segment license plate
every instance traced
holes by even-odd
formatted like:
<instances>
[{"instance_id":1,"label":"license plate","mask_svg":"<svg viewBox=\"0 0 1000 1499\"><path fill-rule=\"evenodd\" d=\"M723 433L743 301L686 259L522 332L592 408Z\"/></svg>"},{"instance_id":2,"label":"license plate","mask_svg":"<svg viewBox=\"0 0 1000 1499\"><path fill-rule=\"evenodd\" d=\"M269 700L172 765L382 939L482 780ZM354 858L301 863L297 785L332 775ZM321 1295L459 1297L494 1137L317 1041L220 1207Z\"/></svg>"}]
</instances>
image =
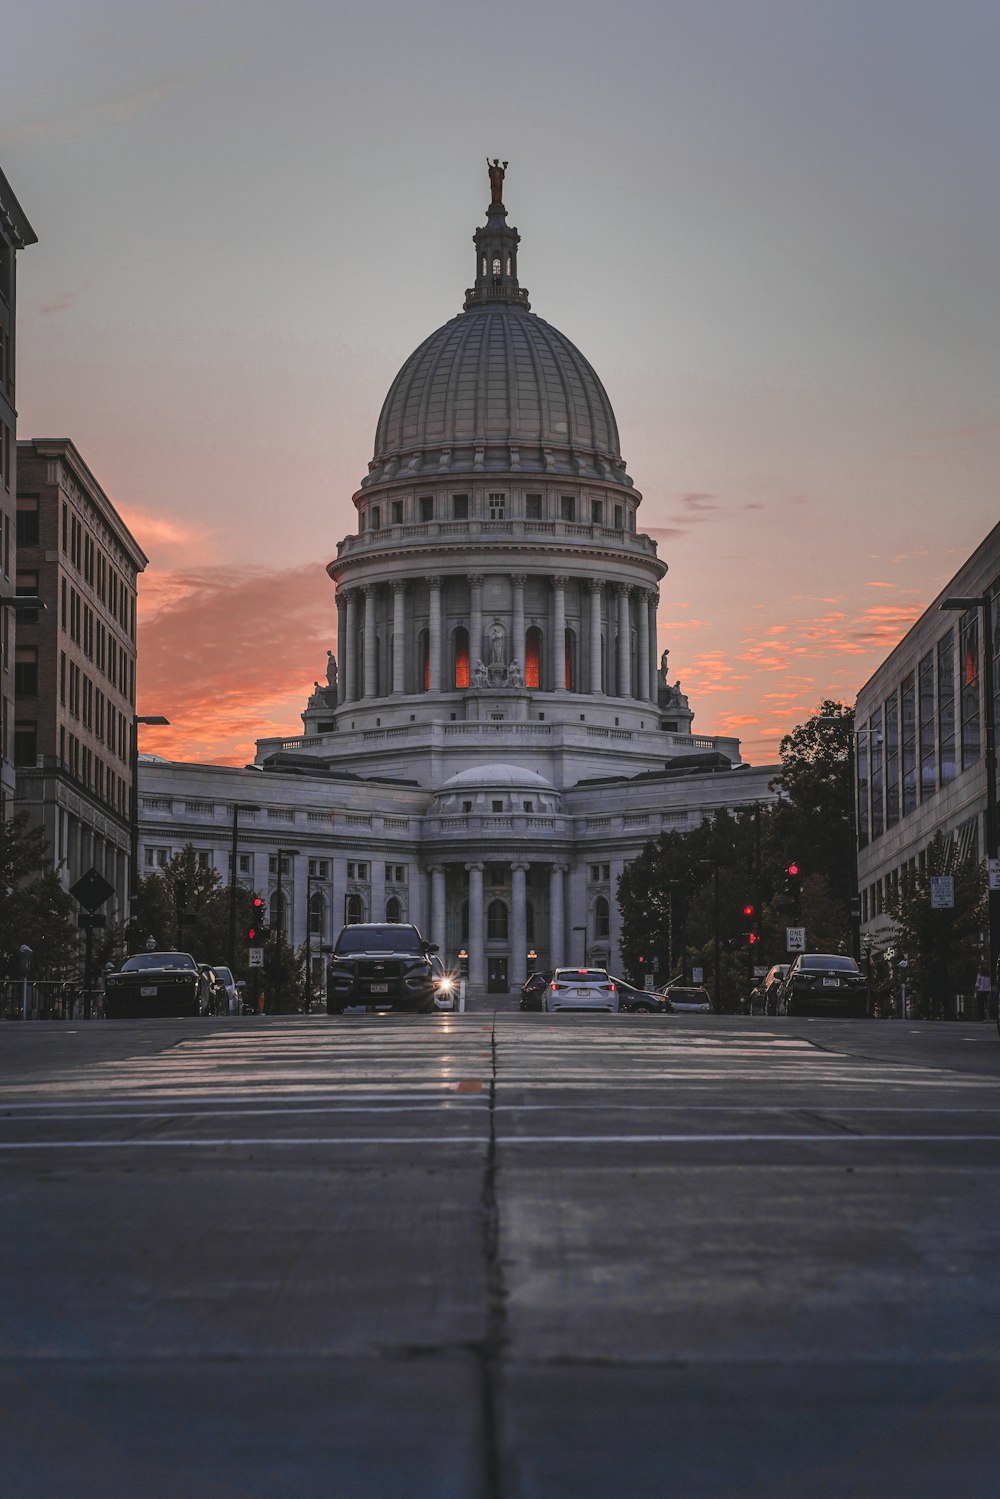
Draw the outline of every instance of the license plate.
<instances>
[{"instance_id":1,"label":"license plate","mask_svg":"<svg viewBox=\"0 0 1000 1499\"><path fill-rule=\"evenodd\" d=\"M156 997L158 991L156 986L145 986L140 989L140 997Z\"/></svg>"},{"instance_id":2,"label":"license plate","mask_svg":"<svg viewBox=\"0 0 1000 1499\"><path fill-rule=\"evenodd\" d=\"M590 988L584 987L578 987L574 992L580 997L590 997L591 993Z\"/></svg>"},{"instance_id":3,"label":"license plate","mask_svg":"<svg viewBox=\"0 0 1000 1499\"><path fill-rule=\"evenodd\" d=\"M822 984L826 987L839 987L839 981L837 978L825 977Z\"/></svg>"},{"instance_id":4,"label":"license plate","mask_svg":"<svg viewBox=\"0 0 1000 1499\"><path fill-rule=\"evenodd\" d=\"M371 983L369 987L372 994L388 994L389 986L387 982L385 983Z\"/></svg>"}]
</instances>

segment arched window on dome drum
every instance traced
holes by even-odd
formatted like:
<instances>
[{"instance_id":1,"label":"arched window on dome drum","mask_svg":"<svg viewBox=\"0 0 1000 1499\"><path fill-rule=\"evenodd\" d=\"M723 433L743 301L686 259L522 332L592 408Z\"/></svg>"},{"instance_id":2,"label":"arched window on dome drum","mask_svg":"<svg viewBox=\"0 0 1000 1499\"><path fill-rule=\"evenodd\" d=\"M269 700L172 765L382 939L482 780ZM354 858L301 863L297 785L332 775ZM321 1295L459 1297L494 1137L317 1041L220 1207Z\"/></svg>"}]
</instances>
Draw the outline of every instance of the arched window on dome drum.
<instances>
[{"instance_id":1,"label":"arched window on dome drum","mask_svg":"<svg viewBox=\"0 0 1000 1499\"><path fill-rule=\"evenodd\" d=\"M527 630L525 638L525 687L537 689L541 688L540 667L542 647L542 639L541 630L536 626L532 626Z\"/></svg>"},{"instance_id":2,"label":"arched window on dome drum","mask_svg":"<svg viewBox=\"0 0 1000 1499\"><path fill-rule=\"evenodd\" d=\"M494 276L500 276L501 272L501 261L499 257L494 257L492 264Z\"/></svg>"},{"instance_id":3,"label":"arched window on dome drum","mask_svg":"<svg viewBox=\"0 0 1000 1499\"><path fill-rule=\"evenodd\" d=\"M347 895L345 902L345 925L360 923L364 921L364 911L362 897L356 893Z\"/></svg>"},{"instance_id":4,"label":"arched window on dome drum","mask_svg":"<svg viewBox=\"0 0 1000 1499\"><path fill-rule=\"evenodd\" d=\"M575 632L568 627L565 632L564 675L564 686L567 691L577 691L577 680L576 661L577 657Z\"/></svg>"},{"instance_id":5,"label":"arched window on dome drum","mask_svg":"<svg viewBox=\"0 0 1000 1499\"><path fill-rule=\"evenodd\" d=\"M430 666L429 631L425 629L419 632L417 639L417 657L419 690L425 692L429 691L430 683Z\"/></svg>"},{"instance_id":6,"label":"arched window on dome drum","mask_svg":"<svg viewBox=\"0 0 1000 1499\"><path fill-rule=\"evenodd\" d=\"M508 936L508 912L506 904L500 900L492 900L487 909L487 940L506 940Z\"/></svg>"},{"instance_id":7,"label":"arched window on dome drum","mask_svg":"<svg viewBox=\"0 0 1000 1499\"><path fill-rule=\"evenodd\" d=\"M385 921L392 923L397 923L403 920L401 901L396 897L391 897L386 901L385 914Z\"/></svg>"},{"instance_id":8,"label":"arched window on dome drum","mask_svg":"<svg viewBox=\"0 0 1000 1499\"><path fill-rule=\"evenodd\" d=\"M465 627L460 626L454 631L453 642L454 674L454 685L456 689L467 689L470 685L469 637Z\"/></svg>"},{"instance_id":9,"label":"arched window on dome drum","mask_svg":"<svg viewBox=\"0 0 1000 1499\"><path fill-rule=\"evenodd\" d=\"M605 897L598 897L594 905L594 929L595 939L605 939L609 937L610 923L609 903Z\"/></svg>"}]
</instances>

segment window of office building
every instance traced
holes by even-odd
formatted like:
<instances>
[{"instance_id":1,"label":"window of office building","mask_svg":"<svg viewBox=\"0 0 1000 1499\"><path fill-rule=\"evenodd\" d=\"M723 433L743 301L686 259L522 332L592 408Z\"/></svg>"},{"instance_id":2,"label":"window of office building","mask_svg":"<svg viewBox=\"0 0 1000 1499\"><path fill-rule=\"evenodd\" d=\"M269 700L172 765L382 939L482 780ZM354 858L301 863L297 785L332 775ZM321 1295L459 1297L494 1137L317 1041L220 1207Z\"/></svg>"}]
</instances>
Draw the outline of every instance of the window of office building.
<instances>
[{"instance_id":1,"label":"window of office building","mask_svg":"<svg viewBox=\"0 0 1000 1499\"><path fill-rule=\"evenodd\" d=\"M32 720L16 720L14 728L14 764L20 766L34 765L37 757L37 723Z\"/></svg>"},{"instance_id":2,"label":"window of office building","mask_svg":"<svg viewBox=\"0 0 1000 1499\"><path fill-rule=\"evenodd\" d=\"M899 726L897 694L895 692L885 701L884 709L885 743L886 827L890 829L898 823L900 814L899 773Z\"/></svg>"},{"instance_id":3,"label":"window of office building","mask_svg":"<svg viewBox=\"0 0 1000 1499\"><path fill-rule=\"evenodd\" d=\"M870 832L873 839L882 835L884 828L883 798L884 794L883 763L884 746L881 719L881 714L875 713L869 720L867 727L869 731L863 738L867 737L870 747L871 817Z\"/></svg>"},{"instance_id":4,"label":"window of office building","mask_svg":"<svg viewBox=\"0 0 1000 1499\"><path fill-rule=\"evenodd\" d=\"M15 653L15 663L14 684L15 696L19 698L33 698L37 696L38 680L38 648L32 645L25 646L17 645Z\"/></svg>"},{"instance_id":5,"label":"window of office building","mask_svg":"<svg viewBox=\"0 0 1000 1499\"><path fill-rule=\"evenodd\" d=\"M978 613L970 611L961 615L959 633L960 649L959 653L961 720L961 762L963 771L979 761L981 753L980 690L979 680L980 636Z\"/></svg>"},{"instance_id":6,"label":"window of office building","mask_svg":"<svg viewBox=\"0 0 1000 1499\"><path fill-rule=\"evenodd\" d=\"M16 543L18 547L27 546L37 546L39 542L39 502L37 496L18 496L16 504Z\"/></svg>"},{"instance_id":7,"label":"window of office building","mask_svg":"<svg viewBox=\"0 0 1000 1499\"><path fill-rule=\"evenodd\" d=\"M925 801L937 790L937 764L936 743L937 733L933 651L920 660L918 671L920 774L920 798Z\"/></svg>"},{"instance_id":8,"label":"window of office building","mask_svg":"<svg viewBox=\"0 0 1000 1499\"><path fill-rule=\"evenodd\" d=\"M905 817L913 811L917 803L917 734L915 680L912 672L901 683L901 758L902 780L902 812Z\"/></svg>"}]
</instances>

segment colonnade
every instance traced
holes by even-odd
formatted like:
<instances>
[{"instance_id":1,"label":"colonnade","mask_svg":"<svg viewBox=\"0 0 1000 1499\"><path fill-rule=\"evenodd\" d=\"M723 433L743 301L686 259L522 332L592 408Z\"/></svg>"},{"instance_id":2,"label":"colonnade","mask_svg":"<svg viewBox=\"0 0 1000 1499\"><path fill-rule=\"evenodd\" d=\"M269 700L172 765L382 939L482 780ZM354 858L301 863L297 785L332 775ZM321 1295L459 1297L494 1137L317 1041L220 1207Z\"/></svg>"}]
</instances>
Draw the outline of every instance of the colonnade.
<instances>
[{"instance_id":1,"label":"colonnade","mask_svg":"<svg viewBox=\"0 0 1000 1499\"><path fill-rule=\"evenodd\" d=\"M423 690L436 693L455 685L446 682L444 589L447 582L468 583L468 601L460 615L448 600L447 625L453 630L459 623L467 630L471 668L486 652L484 638L484 573L458 579L434 576L418 580L395 579L387 583L366 583L338 589L338 704ZM548 638L547 660L539 662L541 691L566 692L567 586L582 581L587 592L572 626L577 635L574 691L655 702L657 690L656 627L657 589L643 585L556 574L544 576L547 599L543 629ZM526 657L525 587L527 574L503 574L509 586L509 604L498 612L510 634L504 642L507 666L516 661L523 673ZM417 684L415 659L407 682L408 647L413 647L424 629L427 642L426 668ZM390 679L384 686L380 680L378 635L380 627L391 634L391 648L382 658ZM384 597L391 590L391 611Z\"/></svg>"}]
</instances>

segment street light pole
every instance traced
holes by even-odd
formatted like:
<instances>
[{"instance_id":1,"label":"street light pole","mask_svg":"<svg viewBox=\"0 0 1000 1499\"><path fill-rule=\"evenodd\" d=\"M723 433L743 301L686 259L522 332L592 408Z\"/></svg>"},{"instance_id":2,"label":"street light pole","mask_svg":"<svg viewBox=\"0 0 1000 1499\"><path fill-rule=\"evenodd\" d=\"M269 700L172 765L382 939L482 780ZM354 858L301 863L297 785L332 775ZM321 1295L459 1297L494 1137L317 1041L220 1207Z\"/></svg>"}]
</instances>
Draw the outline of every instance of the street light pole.
<instances>
[{"instance_id":1,"label":"street light pole","mask_svg":"<svg viewBox=\"0 0 1000 1499\"><path fill-rule=\"evenodd\" d=\"M985 838L988 866L988 921L990 1004L990 1015L997 1014L998 970L1000 963L1000 873L997 866L998 846L996 725L994 698L994 667L995 663L993 610L994 600L989 591L977 596L947 597L940 606L942 610L967 612L977 608L981 614L983 640L981 653L983 686L984 765L986 781Z\"/></svg>"},{"instance_id":2,"label":"street light pole","mask_svg":"<svg viewBox=\"0 0 1000 1499\"><path fill-rule=\"evenodd\" d=\"M170 721L162 715L133 715L132 721L130 766L131 776L130 819L130 860L128 909L129 925L134 934L137 919L138 867L139 822L138 807L138 754L137 731L139 725L168 726Z\"/></svg>"},{"instance_id":3,"label":"street light pole","mask_svg":"<svg viewBox=\"0 0 1000 1499\"><path fill-rule=\"evenodd\" d=\"M277 848L277 883L276 888L278 912L276 968L275 979L275 1014L281 1014L282 986L282 955L285 915L285 905L282 889L282 881L283 861L286 856L292 859L300 850Z\"/></svg>"},{"instance_id":4,"label":"street light pole","mask_svg":"<svg viewBox=\"0 0 1000 1499\"><path fill-rule=\"evenodd\" d=\"M232 809L232 828L229 921L228 963L231 974L234 970L236 942L236 903L238 846L238 817L240 812L255 812L260 810L259 805L246 802L234 802Z\"/></svg>"}]
</instances>

